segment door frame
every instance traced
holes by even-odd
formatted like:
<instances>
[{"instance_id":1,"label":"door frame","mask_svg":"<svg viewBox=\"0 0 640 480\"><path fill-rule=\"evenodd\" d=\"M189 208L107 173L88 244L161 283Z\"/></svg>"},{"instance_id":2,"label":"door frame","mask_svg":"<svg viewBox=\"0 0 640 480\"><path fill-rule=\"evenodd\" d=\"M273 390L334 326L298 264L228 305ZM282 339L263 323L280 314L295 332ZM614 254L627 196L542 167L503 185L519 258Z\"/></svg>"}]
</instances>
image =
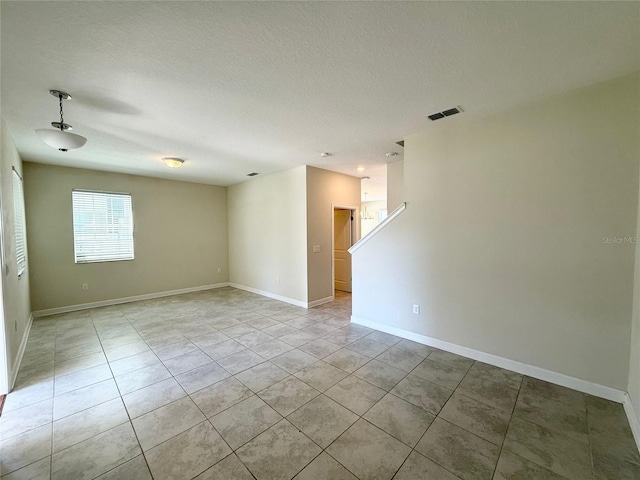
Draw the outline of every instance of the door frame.
<instances>
[{"instance_id":1,"label":"door frame","mask_svg":"<svg viewBox=\"0 0 640 480\"><path fill-rule=\"evenodd\" d=\"M360 206L354 206L338 204L332 204L331 211L331 286L332 298L335 298L335 239L334 210L350 210L352 214L353 219L351 222L351 237L352 235L351 247L359 240L360 230L360 225L358 221L360 213Z\"/></svg>"}]
</instances>

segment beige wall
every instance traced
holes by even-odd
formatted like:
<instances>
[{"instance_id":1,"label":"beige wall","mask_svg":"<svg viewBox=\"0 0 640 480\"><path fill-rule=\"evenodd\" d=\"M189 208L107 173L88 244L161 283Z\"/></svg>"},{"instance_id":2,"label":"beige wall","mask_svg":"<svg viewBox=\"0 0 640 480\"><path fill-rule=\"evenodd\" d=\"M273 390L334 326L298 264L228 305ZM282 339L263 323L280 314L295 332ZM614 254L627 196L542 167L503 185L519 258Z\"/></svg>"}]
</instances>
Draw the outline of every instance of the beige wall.
<instances>
[{"instance_id":1,"label":"beige wall","mask_svg":"<svg viewBox=\"0 0 640 480\"><path fill-rule=\"evenodd\" d=\"M640 243L637 243L635 254L635 268L634 297L632 321L632 330L630 340L631 348L629 364L630 364L627 390L630 396L632 405L636 416L636 423L635 428L636 442L640 447L640 340ZM640 194L639 196L636 239L640 239ZM638 159L640 163L640 122L638 122L636 131L638 146ZM638 90L640 90L640 76L638 82ZM640 109L638 113L640 116Z\"/></svg>"},{"instance_id":2,"label":"beige wall","mask_svg":"<svg viewBox=\"0 0 640 480\"><path fill-rule=\"evenodd\" d=\"M629 365L628 387L627 388L636 417L636 422L640 421L640 247L637 246L636 250L635 271L634 300L632 330L630 338L631 346ZM640 437L636 437L636 441L640 446ZM640 238L640 228L635 236ZM636 423L635 428L638 429L640 424ZM636 429L635 434L640 433Z\"/></svg>"},{"instance_id":3,"label":"beige wall","mask_svg":"<svg viewBox=\"0 0 640 480\"><path fill-rule=\"evenodd\" d=\"M403 202L405 201L404 188L404 160L397 161L387 164L387 205L389 214Z\"/></svg>"},{"instance_id":4,"label":"beige wall","mask_svg":"<svg viewBox=\"0 0 640 480\"><path fill-rule=\"evenodd\" d=\"M334 295L334 289L332 277L333 261L332 231L333 219L333 206L342 206L359 208L361 183L359 178L307 166L307 245L309 302L325 299ZM320 245L320 252L314 254L313 245ZM358 227L354 244L360 237ZM356 219L356 227L360 223Z\"/></svg>"},{"instance_id":5,"label":"beige wall","mask_svg":"<svg viewBox=\"0 0 640 480\"><path fill-rule=\"evenodd\" d=\"M285 172L253 178L243 183L228 188L229 245L230 282L303 303L307 303L306 224L306 167L302 166Z\"/></svg>"},{"instance_id":6,"label":"beige wall","mask_svg":"<svg viewBox=\"0 0 640 480\"><path fill-rule=\"evenodd\" d=\"M32 307L33 311L214 284L228 281L228 252L226 188L213 186L128 175L24 162L28 242L30 246L30 267L32 287ZM135 259L130 261L78 264L74 263L71 193L74 188L131 193L134 214L134 239ZM82 291L82 283L88 283L88 291ZM217 273L217 267L222 268L222 274Z\"/></svg>"},{"instance_id":7,"label":"beige wall","mask_svg":"<svg viewBox=\"0 0 640 480\"><path fill-rule=\"evenodd\" d=\"M635 245L603 243L603 237L635 237L638 199L638 113L640 104L637 74L558 96L503 113L474 121L461 118L405 138L404 181L407 211L354 254L354 316L359 317L625 391L628 384ZM421 304L421 314L412 314L412 304Z\"/></svg>"},{"instance_id":8,"label":"beige wall","mask_svg":"<svg viewBox=\"0 0 640 480\"><path fill-rule=\"evenodd\" d=\"M17 275L17 266L15 254L13 186L12 167L22 174L22 162L4 121L1 121L1 142L0 175L2 211L2 236L3 264L9 265L7 275L2 278L5 324L5 342L7 347L8 369L10 376L9 382L15 376L19 349L25 335L31 311L30 302L30 283L31 255L27 255L27 269L19 279Z\"/></svg>"},{"instance_id":9,"label":"beige wall","mask_svg":"<svg viewBox=\"0 0 640 480\"><path fill-rule=\"evenodd\" d=\"M290 300L302 305L333 295L332 274L332 233L333 205L358 206L360 202L360 179L312 167L303 166L280 173L257 178L228 188L230 282ZM313 245L320 245L321 251L317 254L312 252Z\"/></svg>"}]
</instances>

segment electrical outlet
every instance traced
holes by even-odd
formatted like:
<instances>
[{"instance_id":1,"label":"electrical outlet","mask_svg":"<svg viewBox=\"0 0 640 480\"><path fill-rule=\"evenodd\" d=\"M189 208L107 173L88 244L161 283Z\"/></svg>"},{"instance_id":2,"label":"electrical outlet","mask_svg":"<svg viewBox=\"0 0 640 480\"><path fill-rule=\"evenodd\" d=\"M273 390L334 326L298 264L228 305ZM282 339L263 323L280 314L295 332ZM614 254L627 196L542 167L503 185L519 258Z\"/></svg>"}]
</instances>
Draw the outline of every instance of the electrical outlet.
<instances>
[{"instance_id":1,"label":"electrical outlet","mask_svg":"<svg viewBox=\"0 0 640 480\"><path fill-rule=\"evenodd\" d=\"M88 289L88 285L87 283L83 283L82 285L82 289L83 291L87 291Z\"/></svg>"},{"instance_id":2,"label":"electrical outlet","mask_svg":"<svg viewBox=\"0 0 640 480\"><path fill-rule=\"evenodd\" d=\"M416 314L420 314L420 305L416 304L414 304L413 307L413 313Z\"/></svg>"},{"instance_id":3,"label":"electrical outlet","mask_svg":"<svg viewBox=\"0 0 640 480\"><path fill-rule=\"evenodd\" d=\"M223 268L219 267L218 266L217 271L218 274L222 273L222 269Z\"/></svg>"}]
</instances>

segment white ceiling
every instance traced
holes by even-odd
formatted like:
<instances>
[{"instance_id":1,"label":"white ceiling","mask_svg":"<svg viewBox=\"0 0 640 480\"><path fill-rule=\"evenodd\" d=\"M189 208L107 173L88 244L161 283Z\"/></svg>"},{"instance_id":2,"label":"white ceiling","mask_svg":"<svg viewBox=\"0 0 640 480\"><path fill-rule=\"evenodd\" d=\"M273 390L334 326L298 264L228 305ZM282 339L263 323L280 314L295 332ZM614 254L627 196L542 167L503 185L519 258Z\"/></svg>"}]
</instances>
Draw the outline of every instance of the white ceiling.
<instances>
[{"instance_id":1,"label":"white ceiling","mask_svg":"<svg viewBox=\"0 0 640 480\"><path fill-rule=\"evenodd\" d=\"M413 132L435 127L423 115L461 104L466 113L440 122L458 122L640 69L640 3L506 2L221 2L1 2L1 112L24 160L224 185L246 181L248 172L270 173L306 164L360 176L371 175L371 185L384 184L386 152L403 150L394 143ZM34 132L57 119L57 101L47 93L52 87L70 92L75 99L65 104L65 120L74 126L74 132L89 138L86 147L63 154L43 144ZM159 161L162 156L178 156L188 160L180 170L169 170ZM370 185L368 198L377 198ZM358 163L368 168L356 173ZM322 151L335 154L321 159Z\"/></svg>"}]
</instances>

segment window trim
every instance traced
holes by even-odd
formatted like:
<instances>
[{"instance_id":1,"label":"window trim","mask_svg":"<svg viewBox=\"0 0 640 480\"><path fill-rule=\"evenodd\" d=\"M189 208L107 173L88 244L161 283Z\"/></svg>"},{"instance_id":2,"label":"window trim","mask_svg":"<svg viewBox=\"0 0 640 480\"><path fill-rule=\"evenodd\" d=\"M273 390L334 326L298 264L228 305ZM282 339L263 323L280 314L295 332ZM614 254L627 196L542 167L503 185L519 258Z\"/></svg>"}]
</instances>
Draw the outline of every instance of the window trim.
<instances>
[{"instance_id":1,"label":"window trim","mask_svg":"<svg viewBox=\"0 0 640 480\"><path fill-rule=\"evenodd\" d=\"M72 216L71 223L73 246L74 264L79 265L85 264L104 263L131 261L135 260L135 221L133 195L128 192L120 192L92 189L72 188L71 201L72 205L71 212ZM102 259L92 260L78 260L76 249L76 242L74 216L73 199L73 192L125 196L129 197L131 208L131 239L132 243L131 258Z\"/></svg>"},{"instance_id":2,"label":"window trim","mask_svg":"<svg viewBox=\"0 0 640 480\"><path fill-rule=\"evenodd\" d=\"M15 252L17 272L18 278L21 278L27 270L27 250L26 227L26 215L24 197L24 182L22 177L16 168L12 166L12 192L14 223L14 232ZM19 183L20 203L22 207L21 215L18 215L16 197L16 178ZM22 249L22 258L18 257L18 238L17 236L19 229L21 234Z\"/></svg>"}]
</instances>

